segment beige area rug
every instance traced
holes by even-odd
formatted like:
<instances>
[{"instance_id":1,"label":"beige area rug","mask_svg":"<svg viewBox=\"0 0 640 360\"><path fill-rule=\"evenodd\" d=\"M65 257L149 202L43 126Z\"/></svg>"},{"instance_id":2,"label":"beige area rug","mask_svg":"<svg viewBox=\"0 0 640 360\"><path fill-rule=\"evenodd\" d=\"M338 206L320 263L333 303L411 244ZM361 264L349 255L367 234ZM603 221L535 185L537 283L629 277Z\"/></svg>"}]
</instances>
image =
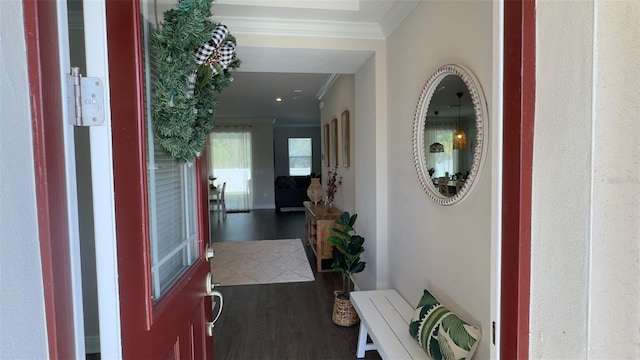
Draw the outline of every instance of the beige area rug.
<instances>
[{"instance_id":1,"label":"beige area rug","mask_svg":"<svg viewBox=\"0 0 640 360\"><path fill-rule=\"evenodd\" d=\"M214 243L215 255L212 260L211 269L214 281L224 286L294 282L314 281L315 279L304 249L300 239L285 239L283 240L270 240Z\"/></svg>"}]
</instances>

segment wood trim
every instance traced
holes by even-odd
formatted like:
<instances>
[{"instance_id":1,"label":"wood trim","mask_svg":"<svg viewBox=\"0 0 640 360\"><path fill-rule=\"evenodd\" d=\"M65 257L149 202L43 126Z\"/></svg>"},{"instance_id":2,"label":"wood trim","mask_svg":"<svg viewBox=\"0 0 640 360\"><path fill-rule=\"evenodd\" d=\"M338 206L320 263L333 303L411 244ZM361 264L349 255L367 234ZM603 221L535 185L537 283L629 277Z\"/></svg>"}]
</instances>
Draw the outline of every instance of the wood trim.
<instances>
[{"instance_id":1,"label":"wood trim","mask_svg":"<svg viewBox=\"0 0 640 360\"><path fill-rule=\"evenodd\" d=\"M197 179L197 183L196 187L197 191L198 207L198 229L200 235L198 246L200 253L200 258L204 260L206 247L212 240L211 234L210 219L209 180L208 181L209 167L209 155L210 137L207 135L207 145L200 158L195 161ZM206 319L213 319L212 296L205 296L203 302L203 316L200 330L204 332ZM200 351L203 359L214 359L214 346L213 341L204 341L200 346L202 347ZM207 262L207 271L210 271L210 266ZM198 354L197 348L193 351ZM199 346L196 342L193 346ZM194 339L198 337L193 334ZM193 328L198 330L198 327Z\"/></svg>"},{"instance_id":2,"label":"wood trim","mask_svg":"<svg viewBox=\"0 0 640 360\"><path fill-rule=\"evenodd\" d=\"M58 31L56 2L23 0L23 4L28 73L33 141L38 223L43 280L46 321L49 352L50 359L66 359L75 358L74 328L69 245L68 212L67 204L61 87L60 78L59 48L57 35Z\"/></svg>"},{"instance_id":3,"label":"wood trim","mask_svg":"<svg viewBox=\"0 0 640 360\"><path fill-rule=\"evenodd\" d=\"M504 103L503 180L502 240L501 336L500 353L502 359L527 359L529 355L530 258L531 254L531 200L532 178L533 136L535 113L535 0L506 0L504 6Z\"/></svg>"},{"instance_id":4,"label":"wood trim","mask_svg":"<svg viewBox=\"0 0 640 360\"><path fill-rule=\"evenodd\" d=\"M138 338L133 334L151 329L153 321L152 283L150 272L149 218L147 205L148 201L146 187L146 144L144 124L144 82L142 70L142 52L139 45L140 29L139 19L140 15L138 2L120 1L105 1L106 9L107 29L114 28L119 30L107 32L108 60L110 67L109 78L111 90L111 111L114 169L114 195L116 211L116 234L118 253L118 274L127 274L128 281L119 281L120 295L128 300L120 302L121 319L134 319L140 328L127 327L122 320L122 342L123 356L128 357L127 349L136 349ZM120 64L117 71L113 71L115 64Z\"/></svg>"}]
</instances>

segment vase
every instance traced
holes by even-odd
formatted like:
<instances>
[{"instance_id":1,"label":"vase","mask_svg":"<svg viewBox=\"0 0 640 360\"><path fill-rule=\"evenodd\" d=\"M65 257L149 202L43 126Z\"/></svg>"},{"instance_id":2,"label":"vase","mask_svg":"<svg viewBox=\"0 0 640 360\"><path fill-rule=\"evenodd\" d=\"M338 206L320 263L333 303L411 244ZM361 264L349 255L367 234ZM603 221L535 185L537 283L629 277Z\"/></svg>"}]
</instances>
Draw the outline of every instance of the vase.
<instances>
[{"instance_id":1,"label":"vase","mask_svg":"<svg viewBox=\"0 0 640 360\"><path fill-rule=\"evenodd\" d=\"M328 208L333 208L333 201L334 199L327 196L324 201L324 205Z\"/></svg>"},{"instance_id":2,"label":"vase","mask_svg":"<svg viewBox=\"0 0 640 360\"><path fill-rule=\"evenodd\" d=\"M311 183L307 190L307 194L310 200L315 204L316 204L321 200L324 193L322 186L319 181L321 179L317 178L311 178Z\"/></svg>"},{"instance_id":3,"label":"vase","mask_svg":"<svg viewBox=\"0 0 640 360\"><path fill-rule=\"evenodd\" d=\"M347 294L345 294L341 291L334 291L334 304L332 317L332 321L337 325L347 327L355 325L359 322L359 318L357 313L352 304Z\"/></svg>"}]
</instances>

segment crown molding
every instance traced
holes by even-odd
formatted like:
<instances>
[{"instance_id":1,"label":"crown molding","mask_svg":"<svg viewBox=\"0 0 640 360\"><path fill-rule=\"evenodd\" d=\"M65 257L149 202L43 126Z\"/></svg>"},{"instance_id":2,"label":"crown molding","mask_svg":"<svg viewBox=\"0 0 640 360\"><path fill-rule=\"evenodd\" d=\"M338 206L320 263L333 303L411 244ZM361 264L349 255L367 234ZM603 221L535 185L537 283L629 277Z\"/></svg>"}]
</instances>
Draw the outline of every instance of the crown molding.
<instances>
[{"instance_id":1,"label":"crown molding","mask_svg":"<svg viewBox=\"0 0 640 360\"><path fill-rule=\"evenodd\" d=\"M319 100L323 100L323 98L327 91L329 90L340 75L340 74L333 73L330 76L327 80L319 90L316 96Z\"/></svg>"},{"instance_id":2,"label":"crown molding","mask_svg":"<svg viewBox=\"0 0 640 360\"><path fill-rule=\"evenodd\" d=\"M282 120L278 120L273 124L274 128L307 128L311 127L316 128L320 128L321 124L319 120L317 121L300 121Z\"/></svg>"},{"instance_id":3,"label":"crown molding","mask_svg":"<svg viewBox=\"0 0 640 360\"><path fill-rule=\"evenodd\" d=\"M217 125L227 125L248 124L260 123L263 124L275 124L276 119L272 117L214 117L213 122L214 127Z\"/></svg>"},{"instance_id":4,"label":"crown molding","mask_svg":"<svg viewBox=\"0 0 640 360\"><path fill-rule=\"evenodd\" d=\"M395 1L390 9L381 21L380 24L381 32L385 38L391 34L399 25L411 12L420 1L421 0L405 0L401 1Z\"/></svg>"},{"instance_id":5,"label":"crown molding","mask_svg":"<svg viewBox=\"0 0 640 360\"><path fill-rule=\"evenodd\" d=\"M217 16L215 20L228 26L234 34L296 36L340 38L350 38L380 40L384 40L385 37L379 25L375 23L359 23L332 21L288 19L235 17L233 16Z\"/></svg>"},{"instance_id":6,"label":"crown molding","mask_svg":"<svg viewBox=\"0 0 640 360\"><path fill-rule=\"evenodd\" d=\"M267 1L263 0L217 0L216 5L223 5L265 7L290 8L304 9L327 10L356 11L360 9L360 0L319 1L307 1L285 0L271 0Z\"/></svg>"}]
</instances>

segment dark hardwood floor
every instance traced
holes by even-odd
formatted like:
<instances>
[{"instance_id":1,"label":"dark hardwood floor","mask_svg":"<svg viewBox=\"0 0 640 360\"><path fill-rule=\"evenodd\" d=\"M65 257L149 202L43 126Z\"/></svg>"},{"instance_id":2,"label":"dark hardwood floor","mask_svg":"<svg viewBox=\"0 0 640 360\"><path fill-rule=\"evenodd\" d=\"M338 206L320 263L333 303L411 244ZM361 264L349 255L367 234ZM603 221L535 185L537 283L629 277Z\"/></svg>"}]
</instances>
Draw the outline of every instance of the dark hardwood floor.
<instances>
[{"instance_id":1,"label":"dark hardwood floor","mask_svg":"<svg viewBox=\"0 0 640 360\"><path fill-rule=\"evenodd\" d=\"M264 240L303 238L305 233L304 226L304 211L286 212L277 213L275 210L252 210L251 212L231 213L227 213L227 218L220 221L217 220L217 216L211 215L211 235L214 242Z\"/></svg>"},{"instance_id":2,"label":"dark hardwood floor","mask_svg":"<svg viewBox=\"0 0 640 360\"><path fill-rule=\"evenodd\" d=\"M358 326L343 328L332 323L333 291L342 287L339 274L331 272L318 273L312 265L315 278L313 282L233 286L222 286L216 289L224 295L224 309L214 328L214 350L216 359L355 359L358 331ZM304 212L289 212L277 213L273 210L254 210L248 213L228 213L227 219L218 222L216 216L211 218L213 242L285 239L300 238L304 245L311 264L315 264L315 257L309 246L304 241ZM381 359L376 351L366 351L366 359Z\"/></svg>"}]
</instances>

